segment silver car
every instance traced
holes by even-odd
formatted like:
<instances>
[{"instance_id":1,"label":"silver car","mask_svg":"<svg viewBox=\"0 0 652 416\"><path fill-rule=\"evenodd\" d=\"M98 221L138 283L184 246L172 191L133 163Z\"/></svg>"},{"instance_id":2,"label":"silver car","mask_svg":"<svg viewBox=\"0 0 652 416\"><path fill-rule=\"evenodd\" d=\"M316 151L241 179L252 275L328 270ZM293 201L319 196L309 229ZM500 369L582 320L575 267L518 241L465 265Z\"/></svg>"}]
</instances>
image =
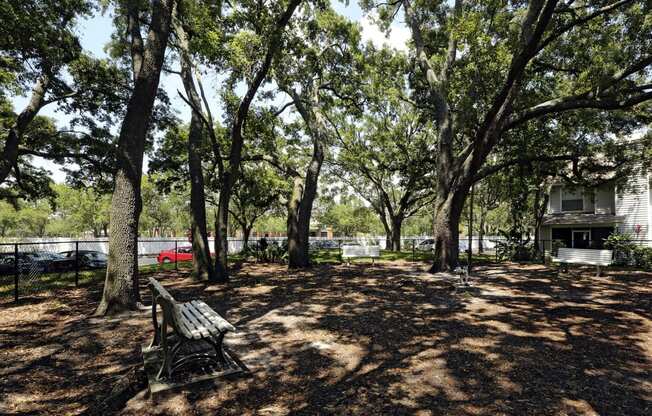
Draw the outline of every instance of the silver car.
<instances>
[{"instance_id":1,"label":"silver car","mask_svg":"<svg viewBox=\"0 0 652 416\"><path fill-rule=\"evenodd\" d=\"M416 250L421 251L430 251L434 250L435 244L435 243L434 239L427 239L418 243L416 247Z\"/></svg>"}]
</instances>

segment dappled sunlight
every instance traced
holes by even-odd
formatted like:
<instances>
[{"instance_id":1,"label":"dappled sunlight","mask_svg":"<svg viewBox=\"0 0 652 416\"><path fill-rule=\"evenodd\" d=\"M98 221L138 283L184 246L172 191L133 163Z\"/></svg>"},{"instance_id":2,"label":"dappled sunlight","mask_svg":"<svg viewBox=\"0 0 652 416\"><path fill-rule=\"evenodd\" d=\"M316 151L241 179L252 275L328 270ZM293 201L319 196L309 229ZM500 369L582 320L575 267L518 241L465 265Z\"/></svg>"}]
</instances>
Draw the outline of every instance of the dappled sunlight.
<instances>
[{"instance_id":1,"label":"dappled sunlight","mask_svg":"<svg viewBox=\"0 0 652 416\"><path fill-rule=\"evenodd\" d=\"M378 265L320 266L308 271L290 272L281 266L245 264L226 286L209 285L170 273L156 275L178 300L203 299L238 328L224 340L229 352L247 367L248 374L181 389L152 402L141 392L128 402L123 414L181 414L196 413L245 415L324 414L442 414L463 415L536 414L645 414L652 397L652 324L649 307L652 275L610 273L600 278L565 278L540 265L491 265L475 269L471 291L451 291L450 281L399 262ZM96 410L117 379L133 365L143 365L139 347L152 336L149 312L141 312L110 319L88 317L99 300L99 291L81 291L67 297L66 291L55 298L35 298L17 306L7 305L16 317L9 319L4 313L0 320L3 348L2 384L7 394L1 410L46 412L56 408L71 413ZM150 294L143 292L146 303Z\"/></svg>"}]
</instances>

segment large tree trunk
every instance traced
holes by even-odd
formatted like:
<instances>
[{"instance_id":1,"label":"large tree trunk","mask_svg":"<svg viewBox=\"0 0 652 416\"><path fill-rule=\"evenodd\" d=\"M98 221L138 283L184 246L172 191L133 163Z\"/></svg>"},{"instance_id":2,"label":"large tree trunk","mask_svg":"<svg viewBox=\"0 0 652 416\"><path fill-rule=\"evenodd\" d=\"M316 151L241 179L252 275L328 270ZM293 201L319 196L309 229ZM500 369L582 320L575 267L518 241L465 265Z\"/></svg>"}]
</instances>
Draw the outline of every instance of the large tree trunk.
<instances>
[{"instance_id":1,"label":"large tree trunk","mask_svg":"<svg viewBox=\"0 0 652 416\"><path fill-rule=\"evenodd\" d=\"M324 147L323 143L324 131L321 116L317 111L312 111L315 125L310 127L313 138L313 154L306 172L305 180L296 179L288 208L288 263L290 268L301 268L310 266L309 245L310 220L314 201L317 194L318 179L324 158Z\"/></svg>"},{"instance_id":2,"label":"large tree trunk","mask_svg":"<svg viewBox=\"0 0 652 416\"><path fill-rule=\"evenodd\" d=\"M216 279L222 283L227 282L229 278L228 271L228 221L229 211L228 211L232 188L230 179L224 179L222 182L222 188L220 192L218 203L218 207L215 226L216 234L214 242L215 250L215 267ZM224 176L228 178L228 173Z\"/></svg>"},{"instance_id":3,"label":"large tree trunk","mask_svg":"<svg viewBox=\"0 0 652 416\"><path fill-rule=\"evenodd\" d=\"M214 272L211 261L207 232L204 184L202 165L201 150L203 138L203 121L200 113L202 106L200 97L195 87L192 71L192 64L188 49L189 49L187 34L182 25L178 24L175 28L178 40L181 58L181 76L187 97L192 105L192 114L190 124L188 142L188 161L191 190L190 202L191 210L191 230L193 275L200 280L214 280Z\"/></svg>"},{"instance_id":4,"label":"large tree trunk","mask_svg":"<svg viewBox=\"0 0 652 416\"><path fill-rule=\"evenodd\" d=\"M288 264L290 268L301 268L310 266L309 249L309 228L313 204L317 194L318 181L321 168L324 158L324 142L327 137L326 122L319 106L319 89L315 85L309 96L305 93L302 97L294 90L290 88L284 89L293 99L296 107L306 125L307 131L313 142L313 153L305 174L305 179L295 178L291 197L288 203Z\"/></svg>"},{"instance_id":5,"label":"large tree trunk","mask_svg":"<svg viewBox=\"0 0 652 416\"><path fill-rule=\"evenodd\" d=\"M116 174L110 216L109 259L102 300L96 311L98 315L111 314L126 310L136 309L139 296L137 245L139 217L142 209L141 184L143 154L146 136L157 91L170 29L173 0L162 0L154 3L147 45L145 52L133 46L142 46L142 39L132 39L132 49L134 64L134 87L121 128L118 144L118 168ZM131 24L137 24L139 17L138 13L129 15ZM140 30L136 28L131 35L140 38Z\"/></svg>"},{"instance_id":6,"label":"large tree trunk","mask_svg":"<svg viewBox=\"0 0 652 416\"><path fill-rule=\"evenodd\" d=\"M549 196L548 192L545 192L541 187L537 189L535 198L534 207L534 236L535 246L536 250L540 253L543 258L545 247L541 245L540 238L540 230L546 210L548 204Z\"/></svg>"},{"instance_id":7,"label":"large tree trunk","mask_svg":"<svg viewBox=\"0 0 652 416\"><path fill-rule=\"evenodd\" d=\"M435 258L430 271L435 272L455 269L459 262L459 223L462 212L464 200L469 189L455 191L437 199L433 234L435 242L434 256Z\"/></svg>"},{"instance_id":8,"label":"large tree trunk","mask_svg":"<svg viewBox=\"0 0 652 416\"><path fill-rule=\"evenodd\" d=\"M203 171L202 171L200 151L202 137L201 130L201 122L196 114L192 114L188 145L189 167L189 171L191 183L191 194L190 198L191 214L191 228L193 259L193 275L200 280L214 280L214 274L211 262L210 251L207 232Z\"/></svg>"},{"instance_id":9,"label":"large tree trunk","mask_svg":"<svg viewBox=\"0 0 652 416\"><path fill-rule=\"evenodd\" d=\"M35 86L33 87L30 99L28 103L23 110L19 113L13 126L9 128L0 160L0 184L4 182L17 163L20 142L23 135L28 126L33 120L43 105L46 92L50 83L50 77L46 75L42 75L36 82Z\"/></svg>"},{"instance_id":10,"label":"large tree trunk","mask_svg":"<svg viewBox=\"0 0 652 416\"><path fill-rule=\"evenodd\" d=\"M309 252L306 248L306 244L302 240L304 237L301 232L301 228L299 224L299 214L304 185L302 178L295 178L294 181L292 193L288 202L287 236L288 238L288 258L290 267L307 267L309 264Z\"/></svg>"},{"instance_id":11,"label":"large tree trunk","mask_svg":"<svg viewBox=\"0 0 652 416\"><path fill-rule=\"evenodd\" d=\"M401 230L403 218L392 218L391 221L392 224L391 229L391 251L401 252Z\"/></svg>"},{"instance_id":12,"label":"large tree trunk","mask_svg":"<svg viewBox=\"0 0 652 416\"><path fill-rule=\"evenodd\" d=\"M481 209L479 221L478 238L478 249L479 253L483 253L484 251L484 241L486 217L487 213L486 209L482 208Z\"/></svg>"},{"instance_id":13,"label":"large tree trunk","mask_svg":"<svg viewBox=\"0 0 652 416\"><path fill-rule=\"evenodd\" d=\"M247 248L249 243L250 236L253 225L249 226L244 225L242 226L243 240L243 248Z\"/></svg>"}]
</instances>

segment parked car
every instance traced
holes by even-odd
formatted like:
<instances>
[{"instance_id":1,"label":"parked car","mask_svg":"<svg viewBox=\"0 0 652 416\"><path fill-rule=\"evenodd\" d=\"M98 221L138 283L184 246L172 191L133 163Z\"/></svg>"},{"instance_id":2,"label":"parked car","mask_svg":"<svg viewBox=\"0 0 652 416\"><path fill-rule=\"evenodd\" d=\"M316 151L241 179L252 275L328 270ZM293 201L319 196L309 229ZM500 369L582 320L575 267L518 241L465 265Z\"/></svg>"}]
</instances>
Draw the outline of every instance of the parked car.
<instances>
[{"instance_id":1,"label":"parked car","mask_svg":"<svg viewBox=\"0 0 652 416\"><path fill-rule=\"evenodd\" d=\"M97 269L106 268L108 259L106 254L98 251L86 250L79 250L79 265L80 269ZM73 270L75 266L76 256L77 251L73 250L74 251L66 251L59 253L59 254L72 261Z\"/></svg>"},{"instance_id":2,"label":"parked car","mask_svg":"<svg viewBox=\"0 0 652 416\"><path fill-rule=\"evenodd\" d=\"M434 250L434 246L435 242L434 239L427 239L418 243L416 247L415 246L416 250L423 251L430 251Z\"/></svg>"},{"instance_id":3,"label":"parked car","mask_svg":"<svg viewBox=\"0 0 652 416\"><path fill-rule=\"evenodd\" d=\"M47 267L47 262L34 253L18 253L18 261L17 266L20 274L38 273L42 273L46 271ZM0 253L0 274L14 274L16 266L14 262L15 254L13 253Z\"/></svg>"},{"instance_id":4,"label":"parked car","mask_svg":"<svg viewBox=\"0 0 652 416\"><path fill-rule=\"evenodd\" d=\"M311 248L318 249L334 249L339 248L339 245L337 241L331 240L315 240L310 243Z\"/></svg>"},{"instance_id":5,"label":"parked car","mask_svg":"<svg viewBox=\"0 0 652 416\"><path fill-rule=\"evenodd\" d=\"M174 262L191 261L193 257L192 250L192 246L186 246L182 247L178 247L176 253L174 249L168 250L162 250L157 257L158 263L167 263Z\"/></svg>"},{"instance_id":6,"label":"parked car","mask_svg":"<svg viewBox=\"0 0 652 416\"><path fill-rule=\"evenodd\" d=\"M42 262L45 267L45 272L62 272L74 270L75 266L75 261L63 255L58 253L44 252L35 252L30 254L38 261Z\"/></svg>"}]
</instances>

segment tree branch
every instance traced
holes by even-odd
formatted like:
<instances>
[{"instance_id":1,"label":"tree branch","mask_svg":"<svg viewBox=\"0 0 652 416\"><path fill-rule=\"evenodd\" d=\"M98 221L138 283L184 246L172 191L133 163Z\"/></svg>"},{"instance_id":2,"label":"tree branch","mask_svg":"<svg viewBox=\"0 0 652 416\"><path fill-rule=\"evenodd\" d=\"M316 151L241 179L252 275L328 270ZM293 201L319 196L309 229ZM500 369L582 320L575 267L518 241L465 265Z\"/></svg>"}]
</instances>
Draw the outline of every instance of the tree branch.
<instances>
[{"instance_id":1,"label":"tree branch","mask_svg":"<svg viewBox=\"0 0 652 416\"><path fill-rule=\"evenodd\" d=\"M509 160L492 166L488 166L477 172L473 179L474 183L479 181L506 168L516 165L525 165L535 162L574 161L579 157L576 155L559 155L555 156L540 156L528 158L523 158L521 157Z\"/></svg>"},{"instance_id":2,"label":"tree branch","mask_svg":"<svg viewBox=\"0 0 652 416\"><path fill-rule=\"evenodd\" d=\"M505 126L503 132L520 125L532 119L540 117L544 115L580 109L593 109L612 110L628 108L641 103L652 99L652 91L630 96L625 98L605 97L594 97L593 93L589 92L577 95L554 99L537 105L521 112L511 119Z\"/></svg>"},{"instance_id":3,"label":"tree branch","mask_svg":"<svg viewBox=\"0 0 652 416\"><path fill-rule=\"evenodd\" d=\"M272 115L274 115L274 117L277 117L281 115L286 109L295 104L295 102L294 101L290 101L284 105Z\"/></svg>"},{"instance_id":4,"label":"tree branch","mask_svg":"<svg viewBox=\"0 0 652 416\"><path fill-rule=\"evenodd\" d=\"M585 23L600 16L610 12L628 3L632 3L634 0L620 0L612 4L603 7L583 17L576 19L560 28L555 29L552 34L545 38L539 45L536 51L536 54L542 50L555 40L565 33L577 26Z\"/></svg>"}]
</instances>

